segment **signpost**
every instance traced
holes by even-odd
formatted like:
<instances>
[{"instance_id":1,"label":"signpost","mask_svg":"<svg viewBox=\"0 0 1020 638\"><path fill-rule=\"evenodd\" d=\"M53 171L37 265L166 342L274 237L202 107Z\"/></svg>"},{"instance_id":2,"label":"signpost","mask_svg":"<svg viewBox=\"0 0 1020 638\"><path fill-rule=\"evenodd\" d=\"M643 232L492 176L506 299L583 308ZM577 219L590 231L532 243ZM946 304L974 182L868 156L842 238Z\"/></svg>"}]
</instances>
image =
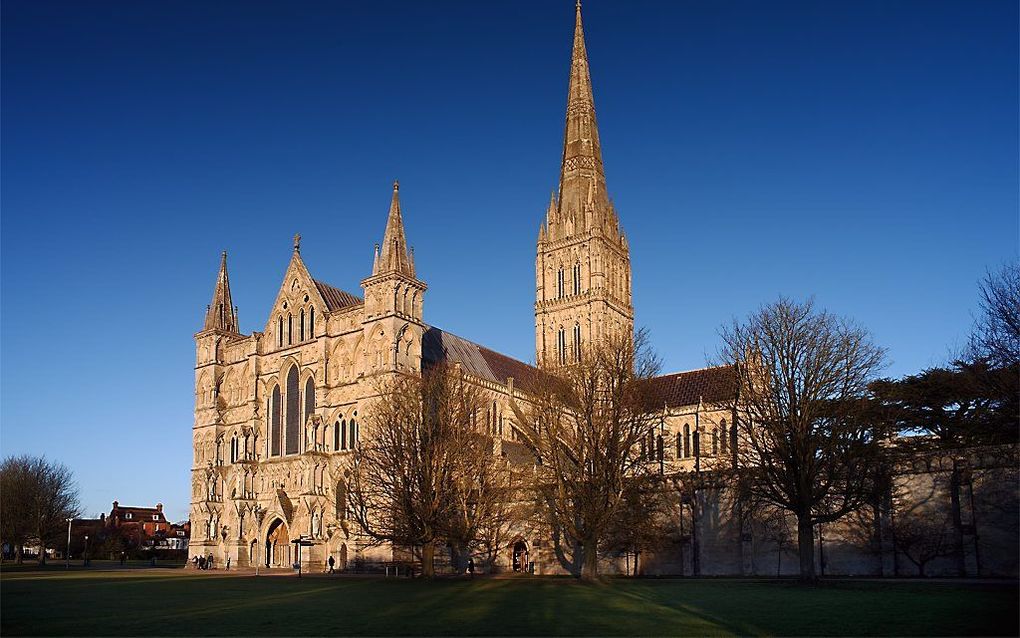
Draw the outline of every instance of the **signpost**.
<instances>
[{"instance_id":1,"label":"signpost","mask_svg":"<svg viewBox=\"0 0 1020 638\"><path fill-rule=\"evenodd\" d=\"M291 542L295 545L295 557L296 559L293 566L297 570L298 578L301 578L302 569L301 562L300 547L307 546L311 546L315 543L308 537L303 535Z\"/></svg>"}]
</instances>

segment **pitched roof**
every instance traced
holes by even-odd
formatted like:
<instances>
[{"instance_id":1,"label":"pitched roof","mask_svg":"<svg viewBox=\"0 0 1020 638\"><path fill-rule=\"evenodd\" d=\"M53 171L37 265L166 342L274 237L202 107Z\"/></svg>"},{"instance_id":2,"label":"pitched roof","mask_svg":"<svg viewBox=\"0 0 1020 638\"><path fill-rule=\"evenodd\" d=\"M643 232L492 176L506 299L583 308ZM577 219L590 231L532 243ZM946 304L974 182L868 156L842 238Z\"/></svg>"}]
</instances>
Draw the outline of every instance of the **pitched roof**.
<instances>
[{"instance_id":1,"label":"pitched roof","mask_svg":"<svg viewBox=\"0 0 1020 638\"><path fill-rule=\"evenodd\" d=\"M537 390L542 378L546 375L535 367L489 349L463 338L430 326L423 335L422 354L423 366L427 368L443 363L459 363L467 374L496 383L505 384L508 377L514 378L515 386L526 392Z\"/></svg>"},{"instance_id":2,"label":"pitched roof","mask_svg":"<svg viewBox=\"0 0 1020 638\"><path fill-rule=\"evenodd\" d=\"M678 407L698 404L699 400L706 404L718 403L732 398L736 390L736 375L733 366L718 366L660 376L651 379L653 397L658 406Z\"/></svg>"},{"instance_id":3,"label":"pitched roof","mask_svg":"<svg viewBox=\"0 0 1020 638\"><path fill-rule=\"evenodd\" d=\"M344 308L364 303L361 298L320 281L313 279L315 285L319 292L327 303L327 309L332 312Z\"/></svg>"},{"instance_id":4,"label":"pitched roof","mask_svg":"<svg viewBox=\"0 0 1020 638\"><path fill-rule=\"evenodd\" d=\"M137 520L148 521L156 520L161 522L166 520L162 511L156 508L141 507L123 506L118 505L111 513L111 516L118 516L121 520L125 520L125 514L131 514L131 518L126 520L139 521ZM157 519L153 519L152 516L157 516Z\"/></svg>"}]
</instances>

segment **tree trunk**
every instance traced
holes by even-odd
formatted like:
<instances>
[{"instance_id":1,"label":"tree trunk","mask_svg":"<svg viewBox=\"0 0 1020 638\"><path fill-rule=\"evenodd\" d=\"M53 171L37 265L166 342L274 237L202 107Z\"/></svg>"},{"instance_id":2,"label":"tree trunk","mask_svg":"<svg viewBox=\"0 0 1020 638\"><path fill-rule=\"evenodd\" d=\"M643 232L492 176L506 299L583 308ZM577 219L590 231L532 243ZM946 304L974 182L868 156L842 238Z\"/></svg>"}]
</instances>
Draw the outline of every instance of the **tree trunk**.
<instances>
[{"instance_id":1,"label":"tree trunk","mask_svg":"<svg viewBox=\"0 0 1020 638\"><path fill-rule=\"evenodd\" d=\"M962 515L960 497L961 478L956 458L954 458L950 484L951 512L953 528L952 543L953 541L953 552L956 559L958 576L966 576L966 570L963 543L963 532Z\"/></svg>"},{"instance_id":2,"label":"tree trunk","mask_svg":"<svg viewBox=\"0 0 1020 638\"><path fill-rule=\"evenodd\" d=\"M798 516L798 547L800 563L800 580L803 582L812 582L816 581L814 555L814 541L813 526L809 516Z\"/></svg>"},{"instance_id":3,"label":"tree trunk","mask_svg":"<svg viewBox=\"0 0 1020 638\"><path fill-rule=\"evenodd\" d=\"M426 579L433 579L435 574L434 567L434 560L435 546L431 543L427 543L422 546L421 559L422 576Z\"/></svg>"},{"instance_id":4,"label":"tree trunk","mask_svg":"<svg viewBox=\"0 0 1020 638\"><path fill-rule=\"evenodd\" d=\"M593 540L584 543L583 548L583 561L581 579L585 581L592 582L598 580L599 576L598 571L598 560L597 543Z\"/></svg>"}]
</instances>

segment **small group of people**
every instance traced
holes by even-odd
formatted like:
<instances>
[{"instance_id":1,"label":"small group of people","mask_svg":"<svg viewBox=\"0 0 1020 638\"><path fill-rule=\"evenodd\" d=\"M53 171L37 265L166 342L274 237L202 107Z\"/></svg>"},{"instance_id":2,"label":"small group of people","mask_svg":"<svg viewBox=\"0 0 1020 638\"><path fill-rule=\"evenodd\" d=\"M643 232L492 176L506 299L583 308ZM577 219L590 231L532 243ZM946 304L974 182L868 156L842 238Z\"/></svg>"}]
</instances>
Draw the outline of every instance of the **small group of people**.
<instances>
[{"instance_id":1,"label":"small group of people","mask_svg":"<svg viewBox=\"0 0 1020 638\"><path fill-rule=\"evenodd\" d=\"M204 570L213 569L214 567L214 559L211 553L206 556L194 556L192 559L193 564L196 569ZM230 558L227 558L226 568L229 569Z\"/></svg>"}]
</instances>

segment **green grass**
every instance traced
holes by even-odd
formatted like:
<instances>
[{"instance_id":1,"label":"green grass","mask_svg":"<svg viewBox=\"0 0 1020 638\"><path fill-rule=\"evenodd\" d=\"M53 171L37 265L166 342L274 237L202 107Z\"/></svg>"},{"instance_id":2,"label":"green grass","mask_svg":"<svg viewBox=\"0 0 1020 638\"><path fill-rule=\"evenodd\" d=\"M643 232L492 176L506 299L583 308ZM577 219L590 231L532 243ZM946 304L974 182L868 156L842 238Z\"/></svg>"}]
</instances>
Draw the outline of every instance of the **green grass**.
<instances>
[{"instance_id":1,"label":"green grass","mask_svg":"<svg viewBox=\"0 0 1020 638\"><path fill-rule=\"evenodd\" d=\"M591 587L566 579L535 578L421 581L346 578L244 577L181 570L63 571L52 567L42 571L7 569L0 575L0 635L688 635L1018 635L1017 584L981 585L904 582L840 582L809 588L789 582L757 582L730 580L617 580Z\"/></svg>"}]
</instances>

